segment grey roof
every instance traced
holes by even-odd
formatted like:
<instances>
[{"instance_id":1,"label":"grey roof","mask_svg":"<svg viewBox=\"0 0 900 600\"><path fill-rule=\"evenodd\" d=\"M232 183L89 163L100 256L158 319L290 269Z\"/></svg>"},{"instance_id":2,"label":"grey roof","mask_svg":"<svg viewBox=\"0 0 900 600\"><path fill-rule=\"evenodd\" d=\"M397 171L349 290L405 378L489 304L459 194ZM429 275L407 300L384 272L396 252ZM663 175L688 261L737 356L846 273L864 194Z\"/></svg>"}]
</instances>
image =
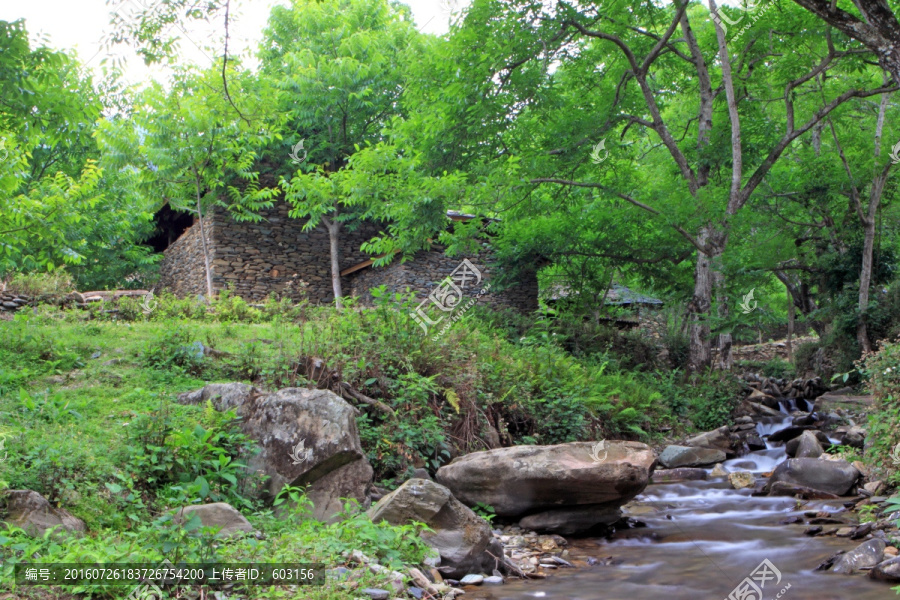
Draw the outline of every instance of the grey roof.
<instances>
[{"instance_id":1,"label":"grey roof","mask_svg":"<svg viewBox=\"0 0 900 600\"><path fill-rule=\"evenodd\" d=\"M613 285L607 294L606 299L606 304L619 305L639 304L654 305L662 305L663 301L641 294L621 285Z\"/></svg>"},{"instance_id":2,"label":"grey roof","mask_svg":"<svg viewBox=\"0 0 900 600\"><path fill-rule=\"evenodd\" d=\"M606 296L606 304L613 305L664 305L663 301L634 291L622 285L614 284L610 288ZM546 297L550 300L556 300L567 297L573 294L566 285L555 285L549 291Z\"/></svg>"}]
</instances>

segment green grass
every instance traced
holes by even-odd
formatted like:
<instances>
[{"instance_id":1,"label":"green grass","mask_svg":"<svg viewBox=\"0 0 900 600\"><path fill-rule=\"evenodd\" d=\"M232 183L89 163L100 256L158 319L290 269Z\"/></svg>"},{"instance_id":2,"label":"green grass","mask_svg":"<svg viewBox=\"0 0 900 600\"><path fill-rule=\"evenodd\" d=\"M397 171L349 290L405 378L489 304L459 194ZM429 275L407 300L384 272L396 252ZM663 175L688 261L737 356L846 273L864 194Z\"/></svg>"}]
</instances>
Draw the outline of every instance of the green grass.
<instances>
[{"instance_id":1,"label":"green grass","mask_svg":"<svg viewBox=\"0 0 900 600\"><path fill-rule=\"evenodd\" d=\"M362 404L358 422L362 443L381 485L393 488L419 466L434 470L458 454L484 449L488 428L495 428L504 444L549 443L597 439L652 439L656 426L676 424L685 407L673 404L675 379L654 383L654 375L620 371L606 355L571 356L539 321L525 335L511 339L495 316L474 310L440 338L425 336L411 318L407 298L382 296L375 309L343 311L273 302L257 308L225 293L210 306L163 296L153 314L143 315L136 300L122 299L116 312L63 310L47 307L19 312L13 321L0 322L0 429L8 459L0 465L0 488L33 489L85 521L90 534L77 541L32 540L19 531L0 532L1 591L10 589L11 566L33 555L46 562L159 562L162 558L230 562L307 562L336 566L347 562L342 553L356 548L396 568L421 561L424 551L415 527L376 526L350 505L345 522L328 526L303 517L292 523L275 518L253 491L260 482L241 473L254 445L239 432L231 414L220 414L208 407L179 405L175 396L210 382L245 381L267 390L307 385L303 367L310 357L320 358L339 379L392 408L396 417ZM199 531L187 531L168 522L167 511L184 504L225 500L238 508L266 538L218 541ZM336 584L304 591L304 598L350 598L353 594ZM125 588L68 589L98 598L123 598ZM251 598L291 597L283 588L253 588ZM369 574L359 585L387 585ZM35 590L16 588L23 598Z\"/></svg>"}]
</instances>

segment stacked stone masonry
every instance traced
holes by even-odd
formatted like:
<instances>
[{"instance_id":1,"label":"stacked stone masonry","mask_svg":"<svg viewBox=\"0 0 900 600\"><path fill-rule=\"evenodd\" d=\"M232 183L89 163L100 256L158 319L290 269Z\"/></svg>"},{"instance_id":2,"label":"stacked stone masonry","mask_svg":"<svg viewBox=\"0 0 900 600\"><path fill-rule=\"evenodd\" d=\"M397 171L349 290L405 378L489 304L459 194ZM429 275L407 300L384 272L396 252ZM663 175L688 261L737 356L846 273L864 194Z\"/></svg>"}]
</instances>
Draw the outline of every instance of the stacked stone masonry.
<instances>
[{"instance_id":1,"label":"stacked stone masonry","mask_svg":"<svg viewBox=\"0 0 900 600\"><path fill-rule=\"evenodd\" d=\"M286 203L278 203L275 207L262 213L263 220L259 222L234 222L224 211L216 210L206 217L204 225L210 256L213 286L215 292L229 288L249 302L260 302L272 292L299 301L304 293L313 304L332 303L329 236L324 227L303 231L304 220L290 218ZM417 253L414 259L403 264L396 259L390 266L379 268L369 266L342 278L343 293L358 296L364 305L371 304L370 289L385 284L390 291L403 291L408 287L422 300L462 262L463 257L452 258L444 255L442 249ZM180 297L206 293L203 252L198 225L196 223L165 251L158 289L168 289ZM479 302L524 311L536 310L538 289L536 275L532 274L514 286L499 292L492 290L482 296ZM382 227L368 223L353 231L343 229L340 236L341 270L355 266L371 258L359 249L362 244L380 233ZM464 290L467 296L473 296L491 280L493 268L489 264L489 252L486 248L478 257L467 257L481 271L483 278L478 288L471 287ZM301 289L300 281L307 283L305 289Z\"/></svg>"}]
</instances>

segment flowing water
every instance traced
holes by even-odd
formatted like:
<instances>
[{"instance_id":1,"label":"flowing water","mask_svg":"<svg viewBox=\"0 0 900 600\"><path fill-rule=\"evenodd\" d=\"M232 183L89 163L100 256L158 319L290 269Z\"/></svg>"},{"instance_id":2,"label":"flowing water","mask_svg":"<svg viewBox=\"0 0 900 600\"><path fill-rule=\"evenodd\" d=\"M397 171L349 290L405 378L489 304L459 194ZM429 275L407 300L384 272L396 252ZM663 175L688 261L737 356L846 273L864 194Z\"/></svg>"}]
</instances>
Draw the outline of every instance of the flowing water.
<instances>
[{"instance_id":1,"label":"flowing water","mask_svg":"<svg viewBox=\"0 0 900 600\"><path fill-rule=\"evenodd\" d=\"M651 485L629 507L632 516L648 526L619 532L607 539L570 540L570 556L575 559L597 558L597 565L558 570L549 579L525 581L511 580L503 586L468 588L466 597L495 600L531 600L537 598L565 600L727 600L734 589L755 572L758 586L758 566L767 559L772 567L763 581L762 596L755 594L732 596L741 600L883 600L898 597L889 584L869 579L865 574L845 575L814 571L815 567L839 550L850 549L862 542L832 537L808 537L803 532L809 525L778 523L792 516L802 517L804 512L817 510L847 516L840 501L799 502L791 497L750 496L750 490L734 490L725 478ZM724 462L726 471L749 470L762 477L786 458L784 450L773 443L768 449ZM757 425L760 435L767 435L790 424L787 414L783 419L769 418Z\"/></svg>"}]
</instances>

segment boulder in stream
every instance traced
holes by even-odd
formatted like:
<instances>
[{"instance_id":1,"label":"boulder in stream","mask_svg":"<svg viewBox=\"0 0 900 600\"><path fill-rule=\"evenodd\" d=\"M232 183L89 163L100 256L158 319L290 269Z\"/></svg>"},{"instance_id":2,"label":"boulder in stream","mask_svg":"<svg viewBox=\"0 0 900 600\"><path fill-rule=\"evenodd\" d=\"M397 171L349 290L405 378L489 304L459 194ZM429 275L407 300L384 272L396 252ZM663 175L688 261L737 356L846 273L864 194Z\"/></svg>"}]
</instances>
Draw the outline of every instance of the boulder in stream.
<instances>
[{"instance_id":1,"label":"boulder in stream","mask_svg":"<svg viewBox=\"0 0 900 600\"><path fill-rule=\"evenodd\" d=\"M578 442L548 446L516 446L472 453L458 458L437 470L436 482L446 486L461 501L471 507L479 503L490 505L499 517L513 518L553 510L611 503L624 504L643 491L656 464L655 454L647 444L629 441L606 441L602 446L588 442Z\"/></svg>"},{"instance_id":2,"label":"boulder in stream","mask_svg":"<svg viewBox=\"0 0 900 600\"><path fill-rule=\"evenodd\" d=\"M670 445L660 455L659 460L662 465L668 468L689 467L699 467L711 465L722 462L726 459L726 452L720 449Z\"/></svg>"},{"instance_id":3,"label":"boulder in stream","mask_svg":"<svg viewBox=\"0 0 900 600\"><path fill-rule=\"evenodd\" d=\"M784 490L786 486L795 486L829 494L840 496L847 494L856 483L860 475L857 469L845 461L841 460L824 460L809 458L794 458L783 461L773 472L765 488L770 495L782 495L774 493L780 490Z\"/></svg>"},{"instance_id":4,"label":"boulder in stream","mask_svg":"<svg viewBox=\"0 0 900 600\"><path fill-rule=\"evenodd\" d=\"M882 562L884 551L886 544L884 540L874 538L839 556L835 561L832 569L833 573L852 574L861 570L872 568Z\"/></svg>"},{"instance_id":5,"label":"boulder in stream","mask_svg":"<svg viewBox=\"0 0 900 600\"><path fill-rule=\"evenodd\" d=\"M900 557L894 557L879 563L869 572L869 577L883 581L894 582L900 582Z\"/></svg>"},{"instance_id":6,"label":"boulder in stream","mask_svg":"<svg viewBox=\"0 0 900 600\"><path fill-rule=\"evenodd\" d=\"M728 426L723 426L713 430L702 433L686 440L683 445L691 447L717 449L723 451L730 457L734 457L741 453L742 447L742 443L738 435L732 433ZM749 429L753 429L752 425Z\"/></svg>"},{"instance_id":7,"label":"boulder in stream","mask_svg":"<svg viewBox=\"0 0 900 600\"><path fill-rule=\"evenodd\" d=\"M700 468L677 468L673 469L655 470L652 475L652 483L672 483L685 481L706 480L708 476L707 470Z\"/></svg>"},{"instance_id":8,"label":"boulder in stream","mask_svg":"<svg viewBox=\"0 0 900 600\"><path fill-rule=\"evenodd\" d=\"M755 477L753 473L748 471L737 471L728 474L728 480L734 489L742 489L752 487L755 485Z\"/></svg>"},{"instance_id":9,"label":"boulder in stream","mask_svg":"<svg viewBox=\"0 0 900 600\"><path fill-rule=\"evenodd\" d=\"M595 529L608 527L621 519L622 513L619 502L612 502L603 504L588 505L550 510L529 515L520 520L518 524L522 529L532 530L542 533L553 533L561 535L573 535L590 531Z\"/></svg>"},{"instance_id":10,"label":"boulder in stream","mask_svg":"<svg viewBox=\"0 0 900 600\"><path fill-rule=\"evenodd\" d=\"M810 435L816 440L822 452L816 456L807 456L814 458L824 453L824 449L832 445L826 434L820 431L814 430L806 430L801 435L790 440L785 443L784 447L786 454L790 457L802 458L801 456L797 456L798 450L802 439L810 439ZM810 451L808 446L807 451Z\"/></svg>"},{"instance_id":11,"label":"boulder in stream","mask_svg":"<svg viewBox=\"0 0 900 600\"><path fill-rule=\"evenodd\" d=\"M794 456L797 458L817 458L822 455L824 451L815 434L811 431L804 431L799 438L797 449Z\"/></svg>"}]
</instances>

